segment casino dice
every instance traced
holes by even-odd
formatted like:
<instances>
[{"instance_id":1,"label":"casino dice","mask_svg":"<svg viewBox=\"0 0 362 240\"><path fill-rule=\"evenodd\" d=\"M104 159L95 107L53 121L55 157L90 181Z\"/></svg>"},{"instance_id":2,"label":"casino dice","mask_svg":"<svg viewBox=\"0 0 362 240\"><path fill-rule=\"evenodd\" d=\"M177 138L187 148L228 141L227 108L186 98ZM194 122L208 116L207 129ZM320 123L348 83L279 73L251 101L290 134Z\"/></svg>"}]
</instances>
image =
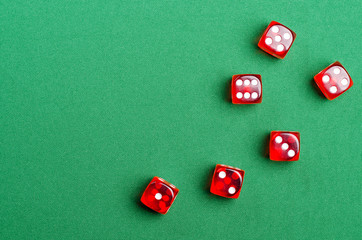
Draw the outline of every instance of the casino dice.
<instances>
[{"instance_id":1,"label":"casino dice","mask_svg":"<svg viewBox=\"0 0 362 240\"><path fill-rule=\"evenodd\" d=\"M218 164L215 169L212 180L210 191L213 194L228 198L238 198L240 193L241 188L243 183L244 175L244 171L240 169L224 165Z\"/></svg>"},{"instance_id":2,"label":"casino dice","mask_svg":"<svg viewBox=\"0 0 362 240\"><path fill-rule=\"evenodd\" d=\"M271 55L280 59L284 58L290 49L297 35L291 30L285 26L275 21L272 21L267 28L263 34L258 44L259 48L260 48Z\"/></svg>"},{"instance_id":3,"label":"casino dice","mask_svg":"<svg viewBox=\"0 0 362 240\"><path fill-rule=\"evenodd\" d=\"M162 214L166 214L176 197L179 191L175 186L160 178L156 176L151 181L148 185L143 194L141 198L141 202L145 205L153 210Z\"/></svg>"},{"instance_id":4,"label":"casino dice","mask_svg":"<svg viewBox=\"0 0 362 240\"><path fill-rule=\"evenodd\" d=\"M234 75L232 78L232 84L231 88L232 102L234 104L250 104L261 103L262 101L262 87L261 76L256 74L241 74L239 75Z\"/></svg>"},{"instance_id":5,"label":"casino dice","mask_svg":"<svg viewBox=\"0 0 362 240\"><path fill-rule=\"evenodd\" d=\"M332 64L314 76L314 80L320 89L327 99L332 100L336 98L342 94L350 88L354 84L350 76L346 70L341 64L341 63L337 61Z\"/></svg>"},{"instance_id":6,"label":"casino dice","mask_svg":"<svg viewBox=\"0 0 362 240\"><path fill-rule=\"evenodd\" d=\"M280 131L272 131L270 136L269 153L270 159L276 161L295 161L299 159L300 151L300 133L298 132Z\"/></svg>"}]
</instances>

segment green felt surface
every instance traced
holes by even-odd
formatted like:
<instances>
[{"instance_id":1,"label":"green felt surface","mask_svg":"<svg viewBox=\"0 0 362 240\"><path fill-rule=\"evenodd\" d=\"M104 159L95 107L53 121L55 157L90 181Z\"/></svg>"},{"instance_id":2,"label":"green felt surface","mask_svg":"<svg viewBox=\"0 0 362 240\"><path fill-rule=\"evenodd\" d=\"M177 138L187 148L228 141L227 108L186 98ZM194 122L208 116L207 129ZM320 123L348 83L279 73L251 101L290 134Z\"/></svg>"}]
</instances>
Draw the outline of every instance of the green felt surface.
<instances>
[{"instance_id":1,"label":"green felt surface","mask_svg":"<svg viewBox=\"0 0 362 240\"><path fill-rule=\"evenodd\" d=\"M361 239L361 139L361 27L361 1L271 1L143 1L96 0L84 1L62 1L0 0L0 239L308 239ZM312 84L312 76L336 60L341 61L356 84L338 99L328 102ZM301 132L301 159L297 162L271 162L264 154L270 130L292 130ZM271 20L279 21L296 32L297 38L285 59L279 60L259 50L256 45L259 37ZM246 170L245 181L239 199L226 199L209 194L209 181L214 167L218 162ZM164 178L179 188L179 195L168 213L162 216L145 208L139 202L140 195L154 175ZM263 103L258 105L231 105L229 98L229 85L232 74L261 73L263 82Z\"/></svg>"}]
</instances>

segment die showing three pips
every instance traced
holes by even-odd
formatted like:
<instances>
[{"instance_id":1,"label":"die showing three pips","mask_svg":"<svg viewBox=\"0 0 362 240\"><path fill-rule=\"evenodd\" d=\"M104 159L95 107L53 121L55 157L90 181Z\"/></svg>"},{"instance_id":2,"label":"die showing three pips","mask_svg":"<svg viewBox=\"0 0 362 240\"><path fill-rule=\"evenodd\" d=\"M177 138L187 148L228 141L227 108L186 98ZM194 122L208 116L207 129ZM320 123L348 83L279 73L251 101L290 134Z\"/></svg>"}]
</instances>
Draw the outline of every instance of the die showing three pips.
<instances>
[{"instance_id":1,"label":"die showing three pips","mask_svg":"<svg viewBox=\"0 0 362 240\"><path fill-rule=\"evenodd\" d=\"M339 62L335 62L319 73L313 78L327 99L332 100L336 98L350 88L353 84L352 80L345 68ZM272 21L267 28L259 41L258 45L261 49L275 57L282 59L286 56L297 35L291 30L278 22ZM228 198L238 198L243 183L245 171L231 166L218 164L215 168L210 189L213 194ZM142 203L153 210L162 214L166 214L174 201L179 191L175 186L158 177L154 177L148 185L141 198ZM232 76L231 97L233 104L254 104L262 102L262 87L261 76L256 74L241 74ZM299 159L300 149L300 132L272 131L270 136L269 147L269 156L271 160L278 161L295 161Z\"/></svg>"}]
</instances>

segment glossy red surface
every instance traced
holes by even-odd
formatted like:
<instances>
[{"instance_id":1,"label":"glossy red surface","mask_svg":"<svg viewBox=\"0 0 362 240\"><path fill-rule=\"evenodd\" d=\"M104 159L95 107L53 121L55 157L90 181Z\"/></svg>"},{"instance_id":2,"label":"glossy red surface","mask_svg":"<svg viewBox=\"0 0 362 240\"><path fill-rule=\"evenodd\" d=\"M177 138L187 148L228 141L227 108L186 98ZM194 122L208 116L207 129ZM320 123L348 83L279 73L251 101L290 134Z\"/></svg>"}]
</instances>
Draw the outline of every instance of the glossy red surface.
<instances>
[{"instance_id":1,"label":"glossy red surface","mask_svg":"<svg viewBox=\"0 0 362 240\"><path fill-rule=\"evenodd\" d=\"M141 202L145 205L153 210L162 214L166 214L176 197L179 191L175 186L160 178L156 176L151 181L145 190L141 198Z\"/></svg>"},{"instance_id":2,"label":"glossy red surface","mask_svg":"<svg viewBox=\"0 0 362 240\"><path fill-rule=\"evenodd\" d=\"M284 58L290 49L296 37L296 35L292 30L281 24L275 21L272 21L267 28L263 34L258 44L259 48L270 54L275 57L282 59Z\"/></svg>"},{"instance_id":3,"label":"glossy red surface","mask_svg":"<svg viewBox=\"0 0 362 240\"><path fill-rule=\"evenodd\" d=\"M276 161L295 161L299 159L300 151L300 133L298 132L276 131L272 131L270 136L269 153L270 159Z\"/></svg>"},{"instance_id":4,"label":"glossy red surface","mask_svg":"<svg viewBox=\"0 0 362 240\"><path fill-rule=\"evenodd\" d=\"M218 164L215 169L212 180L210 191L213 194L228 198L238 198L240 194L240 191L243 183L244 177L245 172L243 170L236 168L224 165Z\"/></svg>"},{"instance_id":5,"label":"glossy red surface","mask_svg":"<svg viewBox=\"0 0 362 240\"><path fill-rule=\"evenodd\" d=\"M336 61L336 62L332 64L314 76L314 80L320 89L327 99L332 100L336 98L342 94L350 88L353 84L352 80L346 69L342 66L340 62Z\"/></svg>"},{"instance_id":6,"label":"glossy red surface","mask_svg":"<svg viewBox=\"0 0 362 240\"><path fill-rule=\"evenodd\" d=\"M234 75L232 78L231 89L231 93L232 103L235 104L250 104L261 103L262 101L262 87L261 76L256 74L240 74L238 75Z\"/></svg>"}]
</instances>

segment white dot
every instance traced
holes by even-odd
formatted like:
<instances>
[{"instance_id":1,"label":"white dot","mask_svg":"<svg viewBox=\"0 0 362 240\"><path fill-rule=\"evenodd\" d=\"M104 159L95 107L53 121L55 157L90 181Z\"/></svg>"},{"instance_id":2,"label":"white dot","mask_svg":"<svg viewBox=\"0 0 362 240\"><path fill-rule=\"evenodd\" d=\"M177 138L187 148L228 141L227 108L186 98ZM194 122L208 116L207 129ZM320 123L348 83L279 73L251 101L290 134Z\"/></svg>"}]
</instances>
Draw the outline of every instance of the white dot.
<instances>
[{"instance_id":1,"label":"white dot","mask_svg":"<svg viewBox=\"0 0 362 240\"><path fill-rule=\"evenodd\" d=\"M283 151L284 150L287 150L289 146L287 143L283 143L281 147Z\"/></svg>"},{"instance_id":2,"label":"white dot","mask_svg":"<svg viewBox=\"0 0 362 240\"><path fill-rule=\"evenodd\" d=\"M336 93L337 91L337 87L335 86L331 86L333 87L330 87L329 91L332 93Z\"/></svg>"},{"instance_id":3,"label":"white dot","mask_svg":"<svg viewBox=\"0 0 362 240\"><path fill-rule=\"evenodd\" d=\"M340 73L340 69L338 68L334 68L333 72L335 72L333 73L338 75Z\"/></svg>"},{"instance_id":4,"label":"white dot","mask_svg":"<svg viewBox=\"0 0 362 240\"><path fill-rule=\"evenodd\" d=\"M258 83L258 81L254 79L254 80L251 81L252 86L253 85L257 85Z\"/></svg>"},{"instance_id":5,"label":"white dot","mask_svg":"<svg viewBox=\"0 0 362 240\"><path fill-rule=\"evenodd\" d=\"M220 176L218 177L222 179L225 178L226 174L224 171L220 171L222 172L219 172L218 176Z\"/></svg>"},{"instance_id":6,"label":"white dot","mask_svg":"<svg viewBox=\"0 0 362 240\"><path fill-rule=\"evenodd\" d=\"M233 187L230 187L228 190L229 194L234 194L236 191L237 190Z\"/></svg>"},{"instance_id":7,"label":"white dot","mask_svg":"<svg viewBox=\"0 0 362 240\"><path fill-rule=\"evenodd\" d=\"M243 81L239 79L239 80L236 81L236 84L237 86L241 86L243 83Z\"/></svg>"},{"instance_id":8,"label":"white dot","mask_svg":"<svg viewBox=\"0 0 362 240\"><path fill-rule=\"evenodd\" d=\"M245 80L244 83L245 86L248 86L250 84L250 80Z\"/></svg>"},{"instance_id":9,"label":"white dot","mask_svg":"<svg viewBox=\"0 0 362 240\"><path fill-rule=\"evenodd\" d=\"M240 99L243 97L243 94L240 92L239 91L236 95L237 98Z\"/></svg>"},{"instance_id":10,"label":"white dot","mask_svg":"<svg viewBox=\"0 0 362 240\"><path fill-rule=\"evenodd\" d=\"M156 200L160 200L162 198L162 194L161 193L157 193L156 195L155 193L155 198Z\"/></svg>"},{"instance_id":11,"label":"white dot","mask_svg":"<svg viewBox=\"0 0 362 240\"><path fill-rule=\"evenodd\" d=\"M281 40L281 38L278 34L276 37L275 35L275 40L276 42L280 42Z\"/></svg>"},{"instance_id":12,"label":"white dot","mask_svg":"<svg viewBox=\"0 0 362 240\"><path fill-rule=\"evenodd\" d=\"M258 93L257 92L253 92L251 96L254 100L255 99L258 97Z\"/></svg>"},{"instance_id":13,"label":"white dot","mask_svg":"<svg viewBox=\"0 0 362 240\"><path fill-rule=\"evenodd\" d=\"M322 81L325 83L329 82L330 78L328 75L324 75L322 78Z\"/></svg>"},{"instance_id":14,"label":"white dot","mask_svg":"<svg viewBox=\"0 0 362 240\"><path fill-rule=\"evenodd\" d=\"M282 142L282 137L280 136L278 136L275 138L275 142L278 143L278 144Z\"/></svg>"},{"instance_id":15,"label":"white dot","mask_svg":"<svg viewBox=\"0 0 362 240\"><path fill-rule=\"evenodd\" d=\"M272 32L276 33L279 32L279 28L276 26L274 26L271 28Z\"/></svg>"},{"instance_id":16,"label":"white dot","mask_svg":"<svg viewBox=\"0 0 362 240\"><path fill-rule=\"evenodd\" d=\"M272 44L272 39L270 38L266 38L265 41L266 44L268 45Z\"/></svg>"},{"instance_id":17,"label":"white dot","mask_svg":"<svg viewBox=\"0 0 362 240\"><path fill-rule=\"evenodd\" d=\"M295 151L293 150L289 150L287 154L288 154L289 157L294 157L295 155Z\"/></svg>"},{"instance_id":18,"label":"white dot","mask_svg":"<svg viewBox=\"0 0 362 240\"><path fill-rule=\"evenodd\" d=\"M283 37L288 40L289 38L290 40L290 36L291 37L289 33L284 33Z\"/></svg>"},{"instance_id":19,"label":"white dot","mask_svg":"<svg viewBox=\"0 0 362 240\"><path fill-rule=\"evenodd\" d=\"M284 46L281 44L280 43L277 47L277 51L280 52L284 50Z\"/></svg>"},{"instance_id":20,"label":"white dot","mask_svg":"<svg viewBox=\"0 0 362 240\"><path fill-rule=\"evenodd\" d=\"M245 99L249 99L250 98L250 94L251 93L248 92L244 93L244 95Z\"/></svg>"},{"instance_id":21,"label":"white dot","mask_svg":"<svg viewBox=\"0 0 362 240\"><path fill-rule=\"evenodd\" d=\"M272 44L272 39L270 38L266 38L265 41L266 44L268 45Z\"/></svg>"},{"instance_id":22,"label":"white dot","mask_svg":"<svg viewBox=\"0 0 362 240\"><path fill-rule=\"evenodd\" d=\"M341 81L342 86L343 85L347 85L348 84L348 80L345 78L344 77Z\"/></svg>"}]
</instances>

